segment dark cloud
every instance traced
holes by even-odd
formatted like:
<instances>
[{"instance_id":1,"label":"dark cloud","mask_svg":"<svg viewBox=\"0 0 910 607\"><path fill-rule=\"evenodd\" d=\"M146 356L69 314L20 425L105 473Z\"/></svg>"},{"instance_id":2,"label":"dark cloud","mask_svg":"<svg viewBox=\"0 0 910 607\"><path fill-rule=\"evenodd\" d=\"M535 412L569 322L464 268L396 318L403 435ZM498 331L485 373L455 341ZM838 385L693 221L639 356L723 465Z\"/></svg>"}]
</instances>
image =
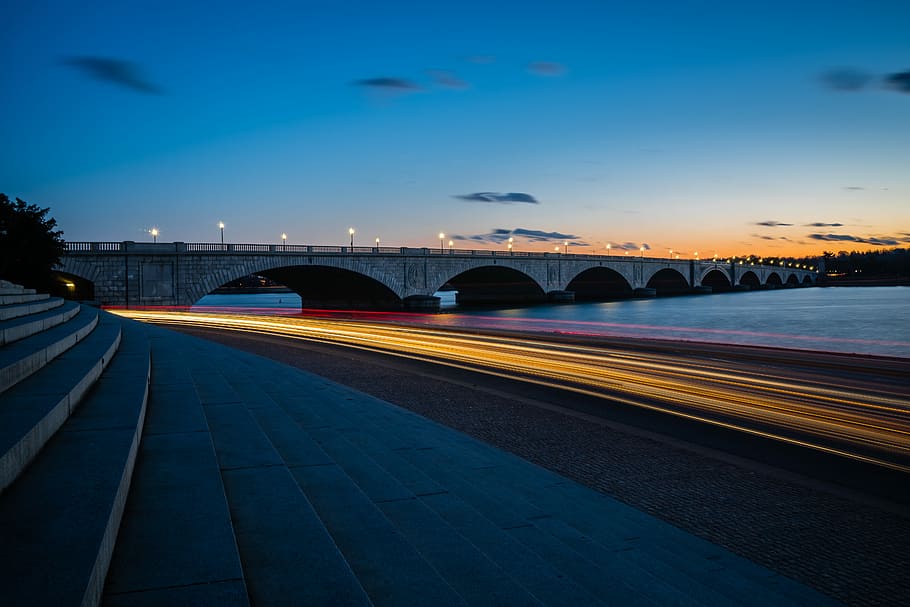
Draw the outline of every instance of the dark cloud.
<instances>
[{"instance_id":1,"label":"dark cloud","mask_svg":"<svg viewBox=\"0 0 910 607\"><path fill-rule=\"evenodd\" d=\"M844 189L850 191L861 191L866 189L865 187L861 186L845 186Z\"/></svg>"},{"instance_id":2,"label":"dark cloud","mask_svg":"<svg viewBox=\"0 0 910 607\"><path fill-rule=\"evenodd\" d=\"M517 192L504 193L486 192L479 192L465 195L454 195L453 197L459 199L474 202L481 202L503 204L523 203L534 204L539 204L538 200L530 194Z\"/></svg>"},{"instance_id":3,"label":"dark cloud","mask_svg":"<svg viewBox=\"0 0 910 607\"><path fill-rule=\"evenodd\" d=\"M469 88L470 85L465 81L456 76L453 71L433 69L426 71L436 84L443 87L453 89L464 89Z\"/></svg>"},{"instance_id":4,"label":"dark cloud","mask_svg":"<svg viewBox=\"0 0 910 607\"><path fill-rule=\"evenodd\" d=\"M814 223L805 224L806 227L843 227L843 223L832 223L816 222L812 222Z\"/></svg>"},{"instance_id":5,"label":"dark cloud","mask_svg":"<svg viewBox=\"0 0 910 607\"><path fill-rule=\"evenodd\" d=\"M531 73L542 76L548 76L550 77L563 75L565 72L565 68L561 63L541 61L539 62L533 62L528 65L528 69Z\"/></svg>"},{"instance_id":6,"label":"dark cloud","mask_svg":"<svg viewBox=\"0 0 910 607\"><path fill-rule=\"evenodd\" d=\"M63 58L60 63L82 71L84 75L97 80L112 83L139 92L147 94L163 94L163 89L147 80L142 76L140 68L134 63L118 59L92 56L76 56Z\"/></svg>"},{"instance_id":7,"label":"dark cloud","mask_svg":"<svg viewBox=\"0 0 910 607\"><path fill-rule=\"evenodd\" d=\"M453 235L453 240L463 240L499 244L506 242L510 237L536 243L547 242L562 244L567 241L572 246L588 246L586 242L581 241L577 235L521 228L509 229L496 228L485 234L471 235Z\"/></svg>"},{"instance_id":8,"label":"dark cloud","mask_svg":"<svg viewBox=\"0 0 910 607\"><path fill-rule=\"evenodd\" d=\"M773 220L765 220L767 221L757 222L755 225L767 227L787 227L795 225L791 223L785 223Z\"/></svg>"},{"instance_id":9,"label":"dark cloud","mask_svg":"<svg viewBox=\"0 0 910 607\"><path fill-rule=\"evenodd\" d=\"M619 243L615 244L611 243L611 249L630 251L639 251L642 246L644 246L645 250L650 250L651 246L646 243L624 242L626 243Z\"/></svg>"},{"instance_id":10,"label":"dark cloud","mask_svg":"<svg viewBox=\"0 0 910 607\"><path fill-rule=\"evenodd\" d=\"M910 93L910 70L886 75L884 78L884 83L886 87L890 88L902 93Z\"/></svg>"},{"instance_id":11,"label":"dark cloud","mask_svg":"<svg viewBox=\"0 0 910 607\"><path fill-rule=\"evenodd\" d=\"M816 233L807 235L808 238L821 241L844 242L852 242L882 246L895 246L904 243L910 242L910 237L895 237L891 236L879 237L863 237L845 234L820 234Z\"/></svg>"},{"instance_id":12,"label":"dark cloud","mask_svg":"<svg viewBox=\"0 0 910 607\"><path fill-rule=\"evenodd\" d=\"M824 85L833 90L840 91L857 91L866 87L872 80L872 75L863 71L851 68L836 68L826 72L821 75L821 80Z\"/></svg>"},{"instance_id":13,"label":"dark cloud","mask_svg":"<svg viewBox=\"0 0 910 607\"><path fill-rule=\"evenodd\" d=\"M353 82L354 85L369 88L381 89L399 91L410 91L421 90L418 85L408 80L394 77L378 77L374 78L364 79Z\"/></svg>"}]
</instances>

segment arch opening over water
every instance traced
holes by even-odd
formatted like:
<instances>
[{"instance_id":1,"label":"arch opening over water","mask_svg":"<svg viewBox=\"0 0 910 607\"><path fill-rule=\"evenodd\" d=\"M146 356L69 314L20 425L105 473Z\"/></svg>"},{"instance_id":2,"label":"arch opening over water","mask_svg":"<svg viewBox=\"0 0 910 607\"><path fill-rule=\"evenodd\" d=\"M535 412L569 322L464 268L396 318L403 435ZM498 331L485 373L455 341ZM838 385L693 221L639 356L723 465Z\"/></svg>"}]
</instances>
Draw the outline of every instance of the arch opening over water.
<instances>
[{"instance_id":1,"label":"arch opening over water","mask_svg":"<svg viewBox=\"0 0 910 607\"><path fill-rule=\"evenodd\" d=\"M711 269L704 277L701 282L701 286L707 286L711 287L713 292L725 292L731 290L732 286L726 273L718 269Z\"/></svg>"},{"instance_id":2,"label":"arch opening over water","mask_svg":"<svg viewBox=\"0 0 910 607\"><path fill-rule=\"evenodd\" d=\"M787 285L798 286L799 286L800 283L798 278L795 273L791 273L788 277L786 283Z\"/></svg>"},{"instance_id":3,"label":"arch opening over water","mask_svg":"<svg viewBox=\"0 0 910 607\"><path fill-rule=\"evenodd\" d=\"M574 292L576 301L598 301L627 298L633 296L633 288L623 275L612 269L604 267L594 267L581 272L573 279L569 283L566 290Z\"/></svg>"},{"instance_id":4,"label":"arch opening over water","mask_svg":"<svg viewBox=\"0 0 910 607\"><path fill-rule=\"evenodd\" d=\"M546 295L544 291L534 279L520 271L512 268L496 265L498 266L484 266L468 270L449 279L446 284L457 291L456 300L457 305L473 306L535 303L546 301Z\"/></svg>"},{"instance_id":5,"label":"arch opening over water","mask_svg":"<svg viewBox=\"0 0 910 607\"><path fill-rule=\"evenodd\" d=\"M751 289L757 289L761 287L761 283L758 277L754 272L750 270L745 272L740 278L739 283L740 285L747 286Z\"/></svg>"},{"instance_id":6,"label":"arch opening over water","mask_svg":"<svg viewBox=\"0 0 910 607\"><path fill-rule=\"evenodd\" d=\"M689 292L689 284L685 277L677 270L670 268L664 268L654 274L647 283L647 288L655 289L658 296L680 295Z\"/></svg>"},{"instance_id":7,"label":"arch opening over water","mask_svg":"<svg viewBox=\"0 0 910 607\"><path fill-rule=\"evenodd\" d=\"M390 289L375 279L353 271L334 267L313 265L315 266L289 266L262 270L254 273L286 287L300 296L303 308L322 309L350 309L401 310L403 301Z\"/></svg>"},{"instance_id":8,"label":"arch opening over water","mask_svg":"<svg viewBox=\"0 0 910 607\"><path fill-rule=\"evenodd\" d=\"M771 286L778 287L782 285L782 280L779 274L775 272L771 272L768 276L765 284Z\"/></svg>"}]
</instances>

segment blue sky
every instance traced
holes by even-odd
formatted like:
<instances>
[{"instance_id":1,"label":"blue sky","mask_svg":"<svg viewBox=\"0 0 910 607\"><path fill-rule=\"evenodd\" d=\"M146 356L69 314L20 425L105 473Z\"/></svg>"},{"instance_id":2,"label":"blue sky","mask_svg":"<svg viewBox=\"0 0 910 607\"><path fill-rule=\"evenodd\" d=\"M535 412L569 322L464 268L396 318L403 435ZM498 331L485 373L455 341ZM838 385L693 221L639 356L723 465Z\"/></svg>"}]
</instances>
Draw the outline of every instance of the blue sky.
<instances>
[{"instance_id":1,"label":"blue sky","mask_svg":"<svg viewBox=\"0 0 910 607\"><path fill-rule=\"evenodd\" d=\"M277 3L51 2L6 3L0 10L0 74L5 94L0 120L0 191L51 208L68 240L147 240L149 227L159 227L162 240L216 241L220 219L230 242L277 242L284 231L293 243L344 244L353 225L358 244L438 246L438 232L456 237L456 247L502 247L503 234L514 231L517 249L547 250L567 238L580 252L645 242L654 252L800 254L910 242L910 75L910 2L649 2L636 6L607 2L356 2L326 1Z\"/></svg>"}]
</instances>

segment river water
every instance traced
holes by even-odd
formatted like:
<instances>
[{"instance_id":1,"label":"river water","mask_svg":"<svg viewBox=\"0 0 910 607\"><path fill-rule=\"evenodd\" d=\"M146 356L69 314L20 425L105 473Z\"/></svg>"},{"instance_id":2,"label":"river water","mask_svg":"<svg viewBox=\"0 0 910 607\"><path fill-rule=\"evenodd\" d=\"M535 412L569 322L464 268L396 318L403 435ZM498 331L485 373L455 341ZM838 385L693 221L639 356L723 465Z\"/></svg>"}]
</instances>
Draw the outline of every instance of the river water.
<instances>
[{"instance_id":1,"label":"river water","mask_svg":"<svg viewBox=\"0 0 910 607\"><path fill-rule=\"evenodd\" d=\"M671 339L893 356L910 358L910 287L858 287L806 288L628 300L610 302L543 305L506 309L464 310L454 307L454 293L439 293L446 313L433 315L394 313L346 312L341 316L427 325L473 328L507 329L556 333ZM294 314L301 306L300 297L291 292L246 295L208 295L198 302L193 310L232 311L271 314Z\"/></svg>"}]
</instances>

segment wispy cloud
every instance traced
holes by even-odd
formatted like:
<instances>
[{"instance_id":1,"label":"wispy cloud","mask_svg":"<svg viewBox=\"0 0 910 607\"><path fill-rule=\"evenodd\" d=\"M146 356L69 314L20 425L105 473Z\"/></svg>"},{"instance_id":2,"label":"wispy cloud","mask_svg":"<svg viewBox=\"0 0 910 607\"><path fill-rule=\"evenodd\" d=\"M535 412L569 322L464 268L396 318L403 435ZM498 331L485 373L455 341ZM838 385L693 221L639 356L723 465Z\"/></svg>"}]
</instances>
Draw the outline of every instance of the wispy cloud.
<instances>
[{"instance_id":1,"label":"wispy cloud","mask_svg":"<svg viewBox=\"0 0 910 607\"><path fill-rule=\"evenodd\" d=\"M568 241L571 246L589 246L576 235L552 231L546 231L521 228L510 229L496 228L485 234L467 235L453 235L453 240L470 241L499 244L506 242L510 237L519 238L528 242L539 243L553 242L561 244Z\"/></svg>"},{"instance_id":2,"label":"wispy cloud","mask_svg":"<svg viewBox=\"0 0 910 607\"><path fill-rule=\"evenodd\" d=\"M884 76L884 82L886 87L890 88L902 93L910 93L910 70L894 73Z\"/></svg>"},{"instance_id":3,"label":"wispy cloud","mask_svg":"<svg viewBox=\"0 0 910 607\"><path fill-rule=\"evenodd\" d=\"M132 62L114 58L93 56L75 56L62 59L61 63L79 70L89 78L110 83L139 92L147 94L164 94L163 89L144 78L138 65Z\"/></svg>"},{"instance_id":4,"label":"wispy cloud","mask_svg":"<svg viewBox=\"0 0 910 607\"><path fill-rule=\"evenodd\" d=\"M833 90L851 92L860 90L866 87L873 79L873 75L864 71L852 68L835 68L824 72L821 76L821 80L824 85Z\"/></svg>"},{"instance_id":5,"label":"wispy cloud","mask_svg":"<svg viewBox=\"0 0 910 607\"><path fill-rule=\"evenodd\" d=\"M864 237L846 234L820 234L816 233L807 235L808 238L821 241L842 242L853 242L878 246L895 246L904 243L910 242L910 235L904 234L900 236L882 236Z\"/></svg>"},{"instance_id":6,"label":"wispy cloud","mask_svg":"<svg viewBox=\"0 0 910 607\"><path fill-rule=\"evenodd\" d=\"M469 83L460 78L453 72L449 70L432 69L427 71L428 75L432 78L435 84L442 87L452 89L465 89L470 87Z\"/></svg>"},{"instance_id":7,"label":"wispy cloud","mask_svg":"<svg viewBox=\"0 0 910 607\"><path fill-rule=\"evenodd\" d=\"M539 204L539 202L533 195L519 192L500 193L492 192L478 192L464 195L455 195L452 197L462 200L474 202L480 202L502 204L524 203L533 204Z\"/></svg>"},{"instance_id":8,"label":"wispy cloud","mask_svg":"<svg viewBox=\"0 0 910 607\"><path fill-rule=\"evenodd\" d=\"M787 227L795 225L791 223L785 223L774 220L765 220L767 221L757 222L755 225L767 227Z\"/></svg>"},{"instance_id":9,"label":"wispy cloud","mask_svg":"<svg viewBox=\"0 0 910 607\"><path fill-rule=\"evenodd\" d=\"M420 90L420 86L413 82L402 78L392 77L374 77L376 78L363 79L353 82L354 85L369 88L403 92Z\"/></svg>"},{"instance_id":10,"label":"wispy cloud","mask_svg":"<svg viewBox=\"0 0 910 607\"><path fill-rule=\"evenodd\" d=\"M646 250L651 250L650 244L646 243L624 242L626 243L611 243L611 249L619 250L634 251L639 251L642 246Z\"/></svg>"},{"instance_id":11,"label":"wispy cloud","mask_svg":"<svg viewBox=\"0 0 910 607\"><path fill-rule=\"evenodd\" d=\"M807 227L843 227L844 224L839 223L812 222L814 223L803 224Z\"/></svg>"},{"instance_id":12,"label":"wispy cloud","mask_svg":"<svg viewBox=\"0 0 910 607\"><path fill-rule=\"evenodd\" d=\"M556 62L540 61L533 62L528 65L528 71L536 75L551 77L560 76L564 74L566 70L562 64Z\"/></svg>"},{"instance_id":13,"label":"wispy cloud","mask_svg":"<svg viewBox=\"0 0 910 607\"><path fill-rule=\"evenodd\" d=\"M861 186L845 186L843 189L850 191L862 191L866 189L865 187Z\"/></svg>"}]
</instances>

